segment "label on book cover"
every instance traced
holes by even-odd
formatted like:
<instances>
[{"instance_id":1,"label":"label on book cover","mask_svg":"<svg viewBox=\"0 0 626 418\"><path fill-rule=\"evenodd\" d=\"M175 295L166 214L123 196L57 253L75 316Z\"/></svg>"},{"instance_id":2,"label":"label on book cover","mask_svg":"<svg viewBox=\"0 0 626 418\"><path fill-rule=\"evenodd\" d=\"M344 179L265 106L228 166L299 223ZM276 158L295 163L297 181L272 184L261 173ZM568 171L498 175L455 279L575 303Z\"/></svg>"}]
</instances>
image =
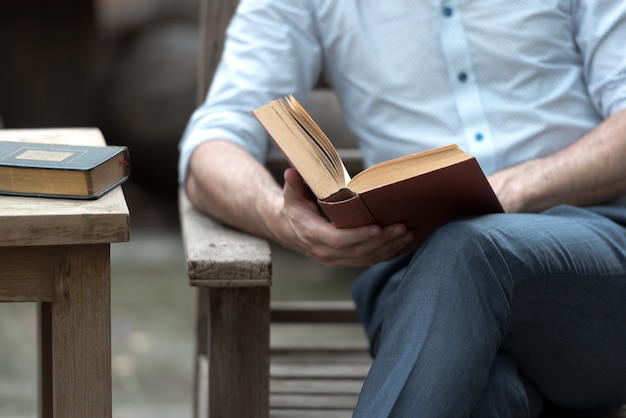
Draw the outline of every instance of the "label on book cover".
<instances>
[{"instance_id":1,"label":"label on book cover","mask_svg":"<svg viewBox=\"0 0 626 418\"><path fill-rule=\"evenodd\" d=\"M60 162L68 160L72 157L77 157L81 154L84 154L84 152L81 153L77 152L55 151L51 150L43 150L27 149L22 152L15 154L13 158L20 160Z\"/></svg>"}]
</instances>

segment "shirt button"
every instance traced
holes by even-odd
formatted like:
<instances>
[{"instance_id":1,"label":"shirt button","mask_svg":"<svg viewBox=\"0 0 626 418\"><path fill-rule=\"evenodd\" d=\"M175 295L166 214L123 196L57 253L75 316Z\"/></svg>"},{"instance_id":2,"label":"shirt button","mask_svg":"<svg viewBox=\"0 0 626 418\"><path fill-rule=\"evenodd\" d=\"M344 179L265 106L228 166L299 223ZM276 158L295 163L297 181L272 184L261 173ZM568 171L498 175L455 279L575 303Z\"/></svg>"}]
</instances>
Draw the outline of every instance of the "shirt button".
<instances>
[{"instance_id":1,"label":"shirt button","mask_svg":"<svg viewBox=\"0 0 626 418\"><path fill-rule=\"evenodd\" d=\"M442 14L447 17L448 17L452 16L453 12L453 9L450 7L444 7L442 10Z\"/></svg>"},{"instance_id":2,"label":"shirt button","mask_svg":"<svg viewBox=\"0 0 626 418\"><path fill-rule=\"evenodd\" d=\"M484 138L483 134L481 133L476 133L475 135L475 139L478 141L482 141Z\"/></svg>"},{"instance_id":3,"label":"shirt button","mask_svg":"<svg viewBox=\"0 0 626 418\"><path fill-rule=\"evenodd\" d=\"M464 82L467 81L468 76L467 75L465 72L460 72L458 75L458 79L460 82Z\"/></svg>"}]
</instances>

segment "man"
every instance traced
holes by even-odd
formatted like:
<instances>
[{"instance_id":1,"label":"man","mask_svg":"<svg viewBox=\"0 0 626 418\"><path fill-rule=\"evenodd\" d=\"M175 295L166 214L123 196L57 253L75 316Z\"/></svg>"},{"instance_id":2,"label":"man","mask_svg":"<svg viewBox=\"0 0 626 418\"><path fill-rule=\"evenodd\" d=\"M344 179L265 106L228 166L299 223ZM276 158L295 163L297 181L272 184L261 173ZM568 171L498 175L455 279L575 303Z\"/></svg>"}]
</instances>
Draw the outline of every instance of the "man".
<instances>
[{"instance_id":1,"label":"man","mask_svg":"<svg viewBox=\"0 0 626 418\"><path fill-rule=\"evenodd\" d=\"M191 201L201 210L229 224L272 240L333 266L373 266L354 282L354 295L375 359L354 412L357 417L536 417L543 405L555 405L575 413L592 415L619 407L626 398L626 208L615 201L626 193L626 69L626 3L609 0L551 0L516 3L497 1L243 0L231 25L222 61L205 104L192 116L181 146L180 175ZM413 238L403 225L338 229L321 217L300 176L292 169L285 171L286 186L281 190L262 166L270 142L249 111L271 100L292 93L302 100L321 74L333 85L346 115L346 121L360 141L367 164L455 142L477 158L507 213L455 220L441 227L413 254L397 258L396 253Z\"/></svg>"}]
</instances>

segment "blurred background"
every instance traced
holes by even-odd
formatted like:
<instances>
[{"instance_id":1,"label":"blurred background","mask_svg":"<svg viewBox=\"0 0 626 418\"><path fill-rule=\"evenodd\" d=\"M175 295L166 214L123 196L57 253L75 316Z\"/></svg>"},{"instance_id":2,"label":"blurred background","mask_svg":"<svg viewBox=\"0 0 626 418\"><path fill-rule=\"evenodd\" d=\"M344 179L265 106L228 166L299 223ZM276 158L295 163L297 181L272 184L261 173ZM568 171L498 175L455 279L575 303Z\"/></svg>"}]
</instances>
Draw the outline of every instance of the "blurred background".
<instances>
[{"instance_id":1,"label":"blurred background","mask_svg":"<svg viewBox=\"0 0 626 418\"><path fill-rule=\"evenodd\" d=\"M0 3L0 116L5 128L68 127L98 126L109 143L127 145L131 150L133 172L127 195L131 207L141 207L144 199L155 197L159 201L158 222L174 223L173 209L175 205L177 143L196 102L197 55L198 47L197 0L60 0L53 2L38 0Z\"/></svg>"},{"instance_id":2,"label":"blurred background","mask_svg":"<svg viewBox=\"0 0 626 418\"><path fill-rule=\"evenodd\" d=\"M20 0L0 2L0 125L5 128L100 127L109 145L127 145L131 150L132 172L130 180L123 186L131 214L131 241L111 245L112 275L112 328L113 416L117 418L160 417L191 417L195 292L188 286L178 224L177 201L177 144L196 102L197 57L199 44L196 0ZM0 304L0 418L35 417L37 413L36 356L36 306L32 304ZM294 258L276 247L275 255L283 260L274 266L273 299L285 299L298 290L308 299L348 297L349 280L343 272L328 271L312 261L297 270L304 273L296 283L288 278ZM310 103L310 113L337 111L336 102ZM332 130L344 130L342 126L330 126L327 130L331 137L338 137Z\"/></svg>"},{"instance_id":3,"label":"blurred background","mask_svg":"<svg viewBox=\"0 0 626 418\"><path fill-rule=\"evenodd\" d=\"M178 141L196 102L197 54L198 47L197 0L20 0L0 3L0 118L4 128L99 127L109 144L126 145L131 149L132 174L124 189L131 214L131 242L112 245L112 352L114 416L118 418L155 417L190 417L192 373L195 294L187 283L176 208ZM0 418L35 417L37 413L37 383L36 304L0 304Z\"/></svg>"}]
</instances>

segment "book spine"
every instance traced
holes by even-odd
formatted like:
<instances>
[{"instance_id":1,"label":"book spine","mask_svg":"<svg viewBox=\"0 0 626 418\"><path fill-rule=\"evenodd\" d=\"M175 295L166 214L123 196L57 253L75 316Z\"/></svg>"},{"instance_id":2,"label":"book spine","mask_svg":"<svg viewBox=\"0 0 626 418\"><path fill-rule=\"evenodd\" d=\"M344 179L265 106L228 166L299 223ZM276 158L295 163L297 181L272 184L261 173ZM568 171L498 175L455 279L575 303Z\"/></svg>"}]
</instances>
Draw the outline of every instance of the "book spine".
<instances>
[{"instance_id":1,"label":"book spine","mask_svg":"<svg viewBox=\"0 0 626 418\"><path fill-rule=\"evenodd\" d=\"M322 210L336 227L341 228L350 228L374 224L377 223L375 219L359 195L356 195L348 199L337 202L331 202L319 200L318 202Z\"/></svg>"}]
</instances>

